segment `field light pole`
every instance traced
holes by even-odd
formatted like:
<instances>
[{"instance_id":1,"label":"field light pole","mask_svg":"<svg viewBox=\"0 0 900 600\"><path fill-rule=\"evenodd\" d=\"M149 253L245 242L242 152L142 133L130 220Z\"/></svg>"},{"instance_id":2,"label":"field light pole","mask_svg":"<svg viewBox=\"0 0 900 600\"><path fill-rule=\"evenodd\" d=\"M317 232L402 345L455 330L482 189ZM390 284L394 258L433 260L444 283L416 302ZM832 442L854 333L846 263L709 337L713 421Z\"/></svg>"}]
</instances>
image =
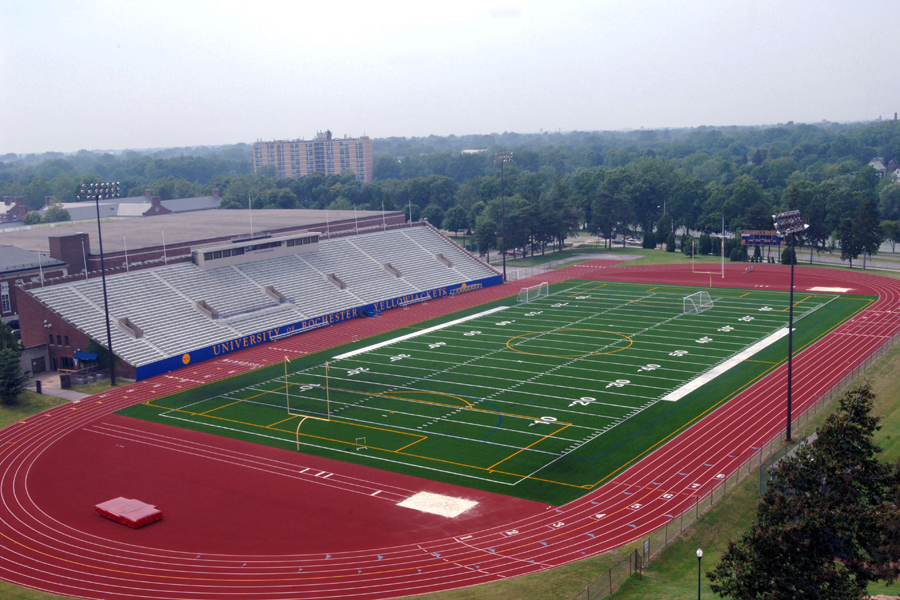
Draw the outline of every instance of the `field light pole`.
<instances>
[{"instance_id":1,"label":"field light pole","mask_svg":"<svg viewBox=\"0 0 900 600\"><path fill-rule=\"evenodd\" d=\"M697 549L696 553L698 560L698 600L701 600L701 576L702 570L701 568L703 552L702 549Z\"/></svg>"},{"instance_id":2,"label":"field light pole","mask_svg":"<svg viewBox=\"0 0 900 600\"><path fill-rule=\"evenodd\" d=\"M787 418L785 442L792 443L791 419L792 415L792 338L794 275L794 240L795 234L806 230L810 226L804 223L799 210L793 210L773 215L776 229L780 235L790 235L790 246L789 259L791 266L789 308L788 339L788 362L787 385Z\"/></svg>"},{"instance_id":3,"label":"field light pole","mask_svg":"<svg viewBox=\"0 0 900 600\"><path fill-rule=\"evenodd\" d=\"M101 223L99 207L99 199L119 198L119 182L105 182L103 183L85 183L80 186L80 192L76 199L81 200L94 200L97 212L98 234L98 241L100 250L101 266L101 274L104 303L110 373L110 386L116 386L114 357L111 339L111 331L109 321L109 313L103 249L102 242ZM87 274L87 263L84 268Z\"/></svg>"},{"instance_id":4,"label":"field light pole","mask_svg":"<svg viewBox=\"0 0 900 600\"><path fill-rule=\"evenodd\" d=\"M504 183L504 172L503 167L504 163L512 161L513 152L497 152L494 158L495 162L499 162L501 166L501 249L503 269L503 282L507 281L505 254L505 229L504 198L505 194Z\"/></svg>"}]
</instances>

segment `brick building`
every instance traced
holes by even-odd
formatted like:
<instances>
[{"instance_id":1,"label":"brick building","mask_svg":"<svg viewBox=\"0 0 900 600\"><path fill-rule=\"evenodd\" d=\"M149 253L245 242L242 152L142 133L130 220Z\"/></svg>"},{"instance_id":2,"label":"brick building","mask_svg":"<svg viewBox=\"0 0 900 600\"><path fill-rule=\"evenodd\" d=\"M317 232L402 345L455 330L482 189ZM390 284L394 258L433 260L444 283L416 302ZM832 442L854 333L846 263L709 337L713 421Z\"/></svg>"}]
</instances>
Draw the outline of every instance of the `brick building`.
<instances>
[{"instance_id":1,"label":"brick building","mask_svg":"<svg viewBox=\"0 0 900 600\"><path fill-rule=\"evenodd\" d=\"M354 172L358 180L369 183L374 179L374 160L371 141L368 137L333 139L331 131L318 132L315 140L308 141L299 139L284 141L280 140L267 142L259 141L254 144L254 173L261 167L273 165L277 177L302 177L314 172L319 172L327 175L338 174L348 170Z\"/></svg>"}]
</instances>

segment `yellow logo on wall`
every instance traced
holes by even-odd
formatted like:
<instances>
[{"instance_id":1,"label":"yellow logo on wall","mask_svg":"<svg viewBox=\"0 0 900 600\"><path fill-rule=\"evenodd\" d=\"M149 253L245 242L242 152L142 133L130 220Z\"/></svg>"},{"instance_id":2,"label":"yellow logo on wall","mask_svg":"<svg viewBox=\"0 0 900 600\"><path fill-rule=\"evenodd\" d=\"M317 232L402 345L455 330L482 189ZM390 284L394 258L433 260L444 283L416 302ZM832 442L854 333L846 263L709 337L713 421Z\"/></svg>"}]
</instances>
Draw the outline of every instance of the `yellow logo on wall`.
<instances>
[{"instance_id":1,"label":"yellow logo on wall","mask_svg":"<svg viewBox=\"0 0 900 600\"><path fill-rule=\"evenodd\" d=\"M186 353L186 354L183 355L182 360L183 364L187 365L190 361L190 355Z\"/></svg>"}]
</instances>

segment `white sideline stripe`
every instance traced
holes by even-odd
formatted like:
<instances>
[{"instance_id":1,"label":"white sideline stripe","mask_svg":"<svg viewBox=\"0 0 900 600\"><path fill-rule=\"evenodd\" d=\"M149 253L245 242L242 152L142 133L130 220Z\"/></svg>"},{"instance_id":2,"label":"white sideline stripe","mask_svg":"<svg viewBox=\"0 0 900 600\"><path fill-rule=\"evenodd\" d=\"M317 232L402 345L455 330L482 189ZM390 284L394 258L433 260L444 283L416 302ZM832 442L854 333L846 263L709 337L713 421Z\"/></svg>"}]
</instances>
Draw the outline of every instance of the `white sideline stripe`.
<instances>
[{"instance_id":1,"label":"white sideline stripe","mask_svg":"<svg viewBox=\"0 0 900 600\"><path fill-rule=\"evenodd\" d=\"M680 388L664 396L661 400L674 402L679 400L737 365L760 351L776 342L788 334L788 328L783 328L773 334L751 346L733 357L721 363L717 366L684 385Z\"/></svg>"},{"instance_id":2,"label":"white sideline stripe","mask_svg":"<svg viewBox=\"0 0 900 600\"><path fill-rule=\"evenodd\" d=\"M509 306L501 306L476 314L465 317L443 324L429 328L382 342L363 348L352 351L333 357L332 360L339 360L365 353L369 351L387 346L423 335L462 323L509 308Z\"/></svg>"}]
</instances>

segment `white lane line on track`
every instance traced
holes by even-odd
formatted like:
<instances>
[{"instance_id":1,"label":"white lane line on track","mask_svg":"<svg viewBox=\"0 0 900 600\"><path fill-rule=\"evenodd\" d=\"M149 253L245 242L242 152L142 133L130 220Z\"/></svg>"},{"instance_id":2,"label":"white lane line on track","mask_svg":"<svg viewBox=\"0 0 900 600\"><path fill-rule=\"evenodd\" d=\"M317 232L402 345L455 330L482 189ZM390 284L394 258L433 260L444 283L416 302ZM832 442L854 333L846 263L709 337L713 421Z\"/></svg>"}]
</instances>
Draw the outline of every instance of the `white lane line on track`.
<instances>
[{"instance_id":1,"label":"white lane line on track","mask_svg":"<svg viewBox=\"0 0 900 600\"><path fill-rule=\"evenodd\" d=\"M187 442L152 438L142 439L141 432L115 429L105 429L103 424L96 423L85 427L85 431L133 442L213 460L298 480L321 485L323 480L328 480L332 485L325 486L350 492L378 497L393 502L402 500L415 492L411 490L384 490L384 483L378 484L339 474L333 479L334 473L317 469L318 473L302 477L310 468L245 456L214 447L203 446L193 447Z\"/></svg>"}]
</instances>

